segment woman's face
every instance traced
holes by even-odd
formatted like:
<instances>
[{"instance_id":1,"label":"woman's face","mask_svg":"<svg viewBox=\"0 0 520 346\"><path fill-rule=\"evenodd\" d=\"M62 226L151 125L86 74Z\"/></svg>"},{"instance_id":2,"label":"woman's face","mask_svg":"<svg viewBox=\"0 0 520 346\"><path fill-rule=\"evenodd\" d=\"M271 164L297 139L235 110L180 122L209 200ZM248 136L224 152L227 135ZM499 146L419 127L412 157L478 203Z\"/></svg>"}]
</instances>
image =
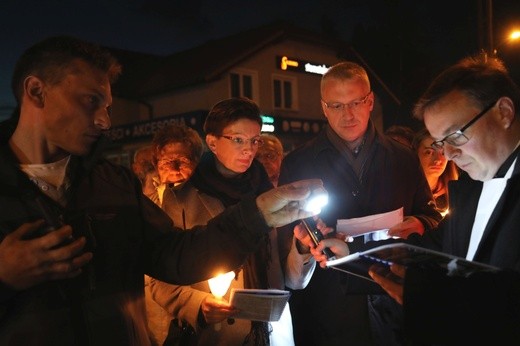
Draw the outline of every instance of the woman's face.
<instances>
[{"instance_id":1,"label":"woman's face","mask_svg":"<svg viewBox=\"0 0 520 346\"><path fill-rule=\"evenodd\" d=\"M420 143L418 150L418 155L423 169L427 178L432 177L438 178L444 171L448 162L446 158L443 154L442 149L434 149L431 145L434 141L432 137L426 136Z\"/></svg>"},{"instance_id":2,"label":"woman's face","mask_svg":"<svg viewBox=\"0 0 520 346\"><path fill-rule=\"evenodd\" d=\"M161 183L180 184L188 180L194 171L196 164L191 158L192 156L191 149L188 144L181 142L171 142L162 147L157 154L157 170Z\"/></svg>"},{"instance_id":3,"label":"woman's face","mask_svg":"<svg viewBox=\"0 0 520 346\"><path fill-rule=\"evenodd\" d=\"M215 155L220 163L228 170L238 174L246 171L250 166L257 152L259 143L261 127L257 122L249 119L240 119L235 122L230 124L223 129L221 136L207 135L206 140L209 148Z\"/></svg>"}]
</instances>

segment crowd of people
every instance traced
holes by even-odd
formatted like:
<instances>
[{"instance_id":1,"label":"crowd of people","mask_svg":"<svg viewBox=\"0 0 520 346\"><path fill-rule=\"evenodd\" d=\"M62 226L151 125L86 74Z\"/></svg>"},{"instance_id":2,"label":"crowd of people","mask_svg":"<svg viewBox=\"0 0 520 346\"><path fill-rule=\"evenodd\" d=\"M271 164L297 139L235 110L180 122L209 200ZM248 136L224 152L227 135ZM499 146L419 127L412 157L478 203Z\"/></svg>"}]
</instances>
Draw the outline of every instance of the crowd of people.
<instances>
[{"instance_id":1,"label":"crowd of people","mask_svg":"<svg viewBox=\"0 0 520 346\"><path fill-rule=\"evenodd\" d=\"M185 125L168 125L156 132L151 143L136 150L131 169L110 163L102 157L106 139L103 132L110 128L111 87L122 67L105 49L72 37L53 37L34 44L23 53L15 68L11 85L19 107L15 126L4 126L0 140L0 203L0 345L415 345L499 342L520 337L520 254L517 228L520 223L517 158L520 148L520 123L515 120L520 104L520 90L499 60L478 56L465 58L439 74L417 102L413 113L425 126L415 131L399 126L380 132L370 118L375 98L366 70L354 62L344 61L330 67L320 81L320 100L327 125L315 138L288 152L277 136L261 133L260 107L252 100L238 97L221 100L210 109L204 124L204 137ZM385 276L374 266L370 271L373 282L338 271L325 269L327 247L338 257L375 247L383 242L405 242L495 266L501 270L460 277L444 268L425 266L390 266L400 282ZM236 311L228 302L230 290L222 299L214 296L207 281L224 270L234 273L230 288L283 289L292 291L289 302L278 321L252 321L234 318ZM402 208L403 220L389 229L386 241L335 231L337 221L388 212ZM315 218L325 238L316 246L300 221L317 213L305 210L307 200L318 188L327 190L328 203Z\"/></svg>"},{"instance_id":2,"label":"crowd of people","mask_svg":"<svg viewBox=\"0 0 520 346\"><path fill-rule=\"evenodd\" d=\"M257 196L246 196L203 225L196 225L189 232L173 225L168 215L142 193L142 186L136 175L129 169L109 162L101 157L104 140L103 132L110 127L111 86L121 70L119 63L102 47L71 37L52 37L37 43L25 51L16 64L12 82L13 91L19 106L14 126L7 126L2 133L0 151L1 200L0 217L0 345L150 345L144 298L144 274L174 284L189 284L213 277L221 270L233 270L241 266L250 253L255 253L272 228L315 214L304 209L312 190L324 188L319 180L308 180L272 189Z\"/></svg>"}]
</instances>

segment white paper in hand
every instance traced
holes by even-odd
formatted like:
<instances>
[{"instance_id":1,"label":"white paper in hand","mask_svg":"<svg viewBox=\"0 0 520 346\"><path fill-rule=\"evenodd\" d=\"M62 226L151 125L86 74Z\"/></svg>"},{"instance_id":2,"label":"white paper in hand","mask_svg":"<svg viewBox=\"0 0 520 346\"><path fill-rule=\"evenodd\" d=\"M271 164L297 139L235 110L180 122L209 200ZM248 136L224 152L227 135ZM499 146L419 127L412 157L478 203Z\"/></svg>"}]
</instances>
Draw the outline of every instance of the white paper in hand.
<instances>
[{"instance_id":1,"label":"white paper in hand","mask_svg":"<svg viewBox=\"0 0 520 346\"><path fill-rule=\"evenodd\" d=\"M279 320L290 296L290 291L271 289L236 289L232 288L230 296L230 305L239 310L239 312L233 316L233 318L257 321L263 321L270 322Z\"/></svg>"},{"instance_id":2,"label":"white paper in hand","mask_svg":"<svg viewBox=\"0 0 520 346\"><path fill-rule=\"evenodd\" d=\"M338 220L337 223L336 230L346 234L349 236L353 237L379 231L386 231L397 224L403 222L403 207L389 212L371 215L359 218L343 219Z\"/></svg>"}]
</instances>

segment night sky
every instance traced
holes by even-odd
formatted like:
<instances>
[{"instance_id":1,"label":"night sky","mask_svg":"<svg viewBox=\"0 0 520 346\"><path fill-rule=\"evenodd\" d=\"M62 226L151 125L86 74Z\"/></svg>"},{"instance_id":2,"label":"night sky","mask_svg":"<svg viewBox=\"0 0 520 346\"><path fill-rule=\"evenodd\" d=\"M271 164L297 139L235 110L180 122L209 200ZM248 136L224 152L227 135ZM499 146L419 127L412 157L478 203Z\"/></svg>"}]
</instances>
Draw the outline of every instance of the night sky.
<instances>
[{"instance_id":1,"label":"night sky","mask_svg":"<svg viewBox=\"0 0 520 346\"><path fill-rule=\"evenodd\" d=\"M398 93L408 94L411 99L416 96L406 88L418 89L427 81L409 81L409 75L421 76L421 68L425 79L442 67L478 50L479 40L477 13L477 2L482 0L423 1L417 0L360 0L356 1L338 0L217 0L191 0L187 1L171 0L39 0L4 0L0 5L0 41L4 47L0 56L0 118L7 117L14 106L14 100L10 91L10 79L15 62L23 50L35 42L49 36L63 34L73 35L108 46L161 55L165 55L196 46L208 40L222 37L282 19L297 26L328 34L352 43L378 73L389 80ZM520 0L495 0L493 5L495 41L516 19L520 25ZM503 52L509 54L506 63L519 64L520 49L503 46Z\"/></svg>"}]
</instances>

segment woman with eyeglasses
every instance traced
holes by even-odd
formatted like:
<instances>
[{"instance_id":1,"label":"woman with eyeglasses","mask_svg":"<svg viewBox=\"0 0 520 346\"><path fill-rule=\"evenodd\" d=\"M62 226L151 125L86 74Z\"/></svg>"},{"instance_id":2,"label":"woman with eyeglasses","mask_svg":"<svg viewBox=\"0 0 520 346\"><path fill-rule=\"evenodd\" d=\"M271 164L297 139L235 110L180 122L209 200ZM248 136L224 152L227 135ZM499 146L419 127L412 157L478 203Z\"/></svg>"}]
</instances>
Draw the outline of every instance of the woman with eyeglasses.
<instances>
[{"instance_id":1,"label":"woman with eyeglasses","mask_svg":"<svg viewBox=\"0 0 520 346\"><path fill-rule=\"evenodd\" d=\"M262 122L258 106L251 100L244 98L230 98L215 104L206 118L204 126L206 144L209 151L204 153L191 178L176 196L178 205L177 210L183 210L183 220L173 220L177 224L183 224L188 228L205 223L228 207L235 204L248 195L258 195L273 187L262 165L254 159L258 149L262 145L261 134ZM223 301L212 295L207 281L188 286L176 286L157 281L152 282L152 292L155 300L177 319L179 325L170 327L177 330L177 340L184 337L179 344L216 345L240 345L244 343L258 345L293 345L292 322L288 305L279 321L270 323L237 319L233 319L234 310L227 302L231 288L284 289L285 283L278 253L277 234L274 230L264 238L259 250L248 258L248 260L235 270L235 276Z\"/></svg>"}]
</instances>

